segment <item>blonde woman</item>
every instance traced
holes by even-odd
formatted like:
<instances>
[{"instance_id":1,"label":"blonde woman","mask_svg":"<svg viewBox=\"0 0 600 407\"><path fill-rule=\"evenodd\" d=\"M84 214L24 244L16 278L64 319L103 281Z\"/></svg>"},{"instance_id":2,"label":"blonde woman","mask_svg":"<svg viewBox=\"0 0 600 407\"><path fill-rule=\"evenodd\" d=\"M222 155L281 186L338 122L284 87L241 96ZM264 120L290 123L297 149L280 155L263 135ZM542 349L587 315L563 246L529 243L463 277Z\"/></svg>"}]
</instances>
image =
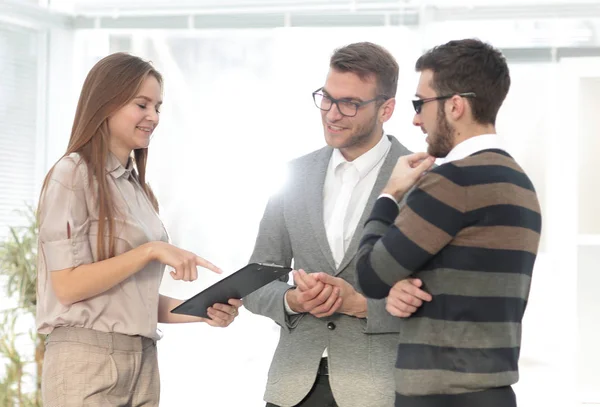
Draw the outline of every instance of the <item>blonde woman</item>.
<instances>
[{"instance_id":1,"label":"blonde woman","mask_svg":"<svg viewBox=\"0 0 600 407\"><path fill-rule=\"evenodd\" d=\"M89 72L82 89L67 150L47 175L40 194L39 215L40 222L37 315L38 332L48 334L42 381L43 406L159 406L159 375L156 350L157 323L205 322L213 326L228 326L237 315L241 302L232 298L228 304L216 304L208 310L210 319L171 314L170 310L182 302L159 294L159 287L166 264L173 268L171 275L175 280L192 281L197 278L197 265L219 273L216 266L193 253L169 244L166 231L158 215L158 203L146 180L146 165L151 135L158 124L162 95L162 77L148 62L129 54L117 53L100 60Z\"/></svg>"}]
</instances>

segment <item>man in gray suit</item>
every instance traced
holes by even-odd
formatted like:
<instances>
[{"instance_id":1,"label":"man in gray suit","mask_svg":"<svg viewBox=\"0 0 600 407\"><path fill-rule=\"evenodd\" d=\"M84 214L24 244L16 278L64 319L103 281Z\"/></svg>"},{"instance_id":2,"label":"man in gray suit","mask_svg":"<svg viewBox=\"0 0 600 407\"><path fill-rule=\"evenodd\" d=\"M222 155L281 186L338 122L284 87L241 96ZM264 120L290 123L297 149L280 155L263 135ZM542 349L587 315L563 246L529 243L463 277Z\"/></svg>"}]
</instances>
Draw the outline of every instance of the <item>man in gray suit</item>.
<instances>
[{"instance_id":1,"label":"man in gray suit","mask_svg":"<svg viewBox=\"0 0 600 407\"><path fill-rule=\"evenodd\" d=\"M339 407L385 407L394 405L394 369L400 320L386 311L386 301L366 299L357 288L355 277L355 257L363 226L380 192L385 185L399 157L411 153L393 137L384 134L383 125L394 113L399 67L392 55L383 48L371 43L355 43L336 50L330 60L330 69L324 86L313 93L315 104L321 111L326 147L294 160L290 165L290 176L286 187L270 199L263 216L251 262L273 263L288 266L294 262L294 287L283 281L276 281L244 298L244 304L251 312L269 317L281 327L280 338L269 373L265 396L268 406ZM402 293L389 307L408 314L431 296L419 289L420 281L406 280L393 287Z\"/></svg>"}]
</instances>

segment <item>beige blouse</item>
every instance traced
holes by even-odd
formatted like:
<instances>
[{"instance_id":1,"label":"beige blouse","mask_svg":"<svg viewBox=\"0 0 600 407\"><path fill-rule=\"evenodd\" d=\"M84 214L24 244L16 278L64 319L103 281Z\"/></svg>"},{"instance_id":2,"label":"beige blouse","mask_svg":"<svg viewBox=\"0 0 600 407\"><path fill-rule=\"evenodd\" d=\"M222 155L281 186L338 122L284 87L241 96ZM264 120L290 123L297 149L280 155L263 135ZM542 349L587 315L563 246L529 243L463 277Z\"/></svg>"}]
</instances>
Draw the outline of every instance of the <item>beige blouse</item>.
<instances>
[{"instance_id":1,"label":"beige blouse","mask_svg":"<svg viewBox=\"0 0 600 407\"><path fill-rule=\"evenodd\" d=\"M97 245L98 229L98 211L94 186L89 185L87 167L79 155L75 153L61 159L55 167L40 204L40 225L39 234L37 312L36 321L38 332L48 334L57 326L85 327L104 332L115 332L130 335L140 335L158 340L157 325L159 287L165 266L157 262L148 263L143 269L109 290L92 298L66 306L62 305L55 295L50 278L52 272L98 261ZM106 176L109 187L116 202L117 211L115 215L115 255L120 255L149 241L168 240L166 230L142 188L131 161L125 169L114 155L109 154ZM69 239L68 228L71 234Z\"/></svg>"}]
</instances>

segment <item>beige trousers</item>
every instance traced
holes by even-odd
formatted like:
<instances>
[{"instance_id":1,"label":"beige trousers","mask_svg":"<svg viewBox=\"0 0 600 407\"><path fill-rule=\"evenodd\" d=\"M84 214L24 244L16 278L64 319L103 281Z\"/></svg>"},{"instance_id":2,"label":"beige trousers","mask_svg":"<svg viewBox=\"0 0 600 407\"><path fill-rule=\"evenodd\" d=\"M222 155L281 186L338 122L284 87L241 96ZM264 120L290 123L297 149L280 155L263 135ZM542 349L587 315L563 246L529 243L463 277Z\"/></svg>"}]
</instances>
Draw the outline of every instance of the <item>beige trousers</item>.
<instances>
[{"instance_id":1,"label":"beige trousers","mask_svg":"<svg viewBox=\"0 0 600 407\"><path fill-rule=\"evenodd\" d=\"M141 407L155 407L159 405L160 382L155 341L145 337L103 332L82 328L58 327L47 337L42 377L42 397L44 407L106 406Z\"/></svg>"}]
</instances>

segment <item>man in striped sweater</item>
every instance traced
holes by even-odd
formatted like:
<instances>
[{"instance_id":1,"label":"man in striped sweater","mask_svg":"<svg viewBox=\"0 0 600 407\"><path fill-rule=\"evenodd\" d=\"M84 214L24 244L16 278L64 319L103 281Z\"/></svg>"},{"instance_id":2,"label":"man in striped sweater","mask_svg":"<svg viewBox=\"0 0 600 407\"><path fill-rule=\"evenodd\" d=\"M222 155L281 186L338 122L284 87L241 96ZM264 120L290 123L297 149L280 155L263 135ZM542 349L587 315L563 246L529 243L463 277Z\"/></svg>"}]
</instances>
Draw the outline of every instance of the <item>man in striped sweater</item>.
<instances>
[{"instance_id":1,"label":"man in striped sweater","mask_svg":"<svg viewBox=\"0 0 600 407\"><path fill-rule=\"evenodd\" d=\"M534 187L525 172L502 147L495 131L496 115L510 87L509 71L505 60L499 51L476 39L450 42L432 49L417 60L416 69L421 75L414 105L416 113L413 123L427 133L428 152L402 157L373 209L364 229L357 260L358 281L365 295L372 298L388 298L388 310L393 313L394 287L402 280L412 277L420 279L425 290L432 294L432 300L415 306L400 330L396 369L396 407L515 407L516 399L511 387L518 379L518 362L521 338L521 322L526 305L541 231L540 208ZM425 173L432 166L434 157L445 159L443 164ZM412 187L403 206L397 204Z\"/></svg>"}]
</instances>

